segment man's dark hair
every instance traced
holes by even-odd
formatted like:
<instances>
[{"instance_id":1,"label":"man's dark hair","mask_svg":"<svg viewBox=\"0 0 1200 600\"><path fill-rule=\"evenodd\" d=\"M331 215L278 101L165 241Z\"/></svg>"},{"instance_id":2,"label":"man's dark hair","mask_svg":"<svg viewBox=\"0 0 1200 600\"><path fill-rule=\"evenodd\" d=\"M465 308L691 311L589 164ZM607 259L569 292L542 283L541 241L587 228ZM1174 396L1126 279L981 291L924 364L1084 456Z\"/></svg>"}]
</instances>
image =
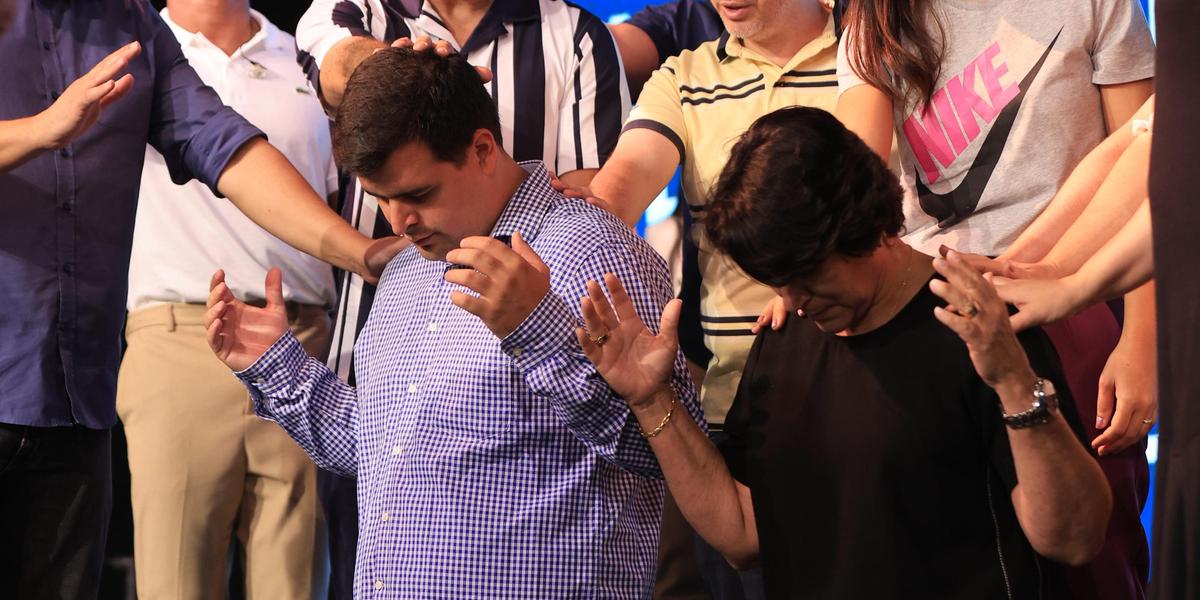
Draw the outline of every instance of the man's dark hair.
<instances>
[{"instance_id":1,"label":"man's dark hair","mask_svg":"<svg viewBox=\"0 0 1200 600\"><path fill-rule=\"evenodd\" d=\"M803 106L777 110L758 119L733 147L727 163L713 189L704 217L707 236L717 249L729 255L749 276L767 285L781 287L814 272L830 255L863 256L871 253L887 237L897 235L903 226L902 189L888 167L864 142L826 111Z\"/></svg>"},{"instance_id":2,"label":"man's dark hair","mask_svg":"<svg viewBox=\"0 0 1200 600\"><path fill-rule=\"evenodd\" d=\"M371 176L380 169L395 149L414 141L426 144L438 160L460 164L477 130L486 128L501 143L501 134L497 108L485 89L477 71L459 54L441 58L432 51L416 52L409 49L390 48L375 53L360 63L349 79L332 129L332 144L335 159L341 167L358 175Z\"/></svg>"}]
</instances>

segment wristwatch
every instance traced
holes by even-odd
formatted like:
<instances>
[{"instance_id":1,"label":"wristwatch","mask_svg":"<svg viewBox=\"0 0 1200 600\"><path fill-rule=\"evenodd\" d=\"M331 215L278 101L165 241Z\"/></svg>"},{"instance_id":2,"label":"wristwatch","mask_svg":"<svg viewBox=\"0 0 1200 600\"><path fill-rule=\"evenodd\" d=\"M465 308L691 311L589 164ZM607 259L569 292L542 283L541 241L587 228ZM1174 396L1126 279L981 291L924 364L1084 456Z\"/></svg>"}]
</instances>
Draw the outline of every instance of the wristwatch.
<instances>
[{"instance_id":1,"label":"wristwatch","mask_svg":"<svg viewBox=\"0 0 1200 600\"><path fill-rule=\"evenodd\" d=\"M1032 407L1024 411L1012 414L1005 414L1001 405L1001 415L1007 427L1014 429L1022 429L1048 422L1052 414L1058 412L1059 402L1052 382L1042 378L1037 378L1032 391L1033 399Z\"/></svg>"}]
</instances>

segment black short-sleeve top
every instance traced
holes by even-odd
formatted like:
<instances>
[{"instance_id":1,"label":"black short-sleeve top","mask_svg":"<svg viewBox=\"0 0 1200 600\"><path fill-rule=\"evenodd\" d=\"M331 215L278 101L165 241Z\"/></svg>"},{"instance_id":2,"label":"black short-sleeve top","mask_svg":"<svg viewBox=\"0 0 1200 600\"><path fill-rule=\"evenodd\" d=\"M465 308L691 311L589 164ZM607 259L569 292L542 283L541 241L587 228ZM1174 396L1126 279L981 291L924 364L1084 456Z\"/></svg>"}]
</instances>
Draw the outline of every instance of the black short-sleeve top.
<instances>
[{"instance_id":1,"label":"black short-sleeve top","mask_svg":"<svg viewBox=\"0 0 1200 600\"><path fill-rule=\"evenodd\" d=\"M751 489L768 596L772 598L1044 598L1056 595L1056 565L1034 553L1018 524L1009 495L1017 479L997 396L976 374L963 341L933 317L933 308L942 302L925 286L896 317L879 329L845 338L820 332L811 321L791 317L781 331L761 334L753 347L726 428L730 438L720 446L733 476ZM1053 349L1043 332L1031 331L1019 336L1036 373L1056 383L1064 414L1074 419L1074 410Z\"/></svg>"}]
</instances>

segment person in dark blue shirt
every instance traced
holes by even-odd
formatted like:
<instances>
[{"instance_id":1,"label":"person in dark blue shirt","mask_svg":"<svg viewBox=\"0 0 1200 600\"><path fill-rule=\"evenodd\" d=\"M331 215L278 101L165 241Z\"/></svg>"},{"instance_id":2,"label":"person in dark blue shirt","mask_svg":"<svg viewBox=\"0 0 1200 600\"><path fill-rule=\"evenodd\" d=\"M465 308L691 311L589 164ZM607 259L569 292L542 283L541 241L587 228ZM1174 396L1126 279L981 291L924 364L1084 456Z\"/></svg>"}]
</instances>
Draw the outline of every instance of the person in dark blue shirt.
<instances>
[{"instance_id":1,"label":"person in dark blue shirt","mask_svg":"<svg viewBox=\"0 0 1200 600\"><path fill-rule=\"evenodd\" d=\"M15 598L96 596L110 507L109 430L116 422L114 399L133 225L146 143L162 153L176 183L199 179L285 242L336 265L370 276L398 249L395 239L371 243L334 214L260 131L227 107L195 74L166 25L146 0L75 2L17 0L9 30L0 37L0 55L5 57L6 83L0 87L0 294L0 447L0 576Z\"/></svg>"}]
</instances>

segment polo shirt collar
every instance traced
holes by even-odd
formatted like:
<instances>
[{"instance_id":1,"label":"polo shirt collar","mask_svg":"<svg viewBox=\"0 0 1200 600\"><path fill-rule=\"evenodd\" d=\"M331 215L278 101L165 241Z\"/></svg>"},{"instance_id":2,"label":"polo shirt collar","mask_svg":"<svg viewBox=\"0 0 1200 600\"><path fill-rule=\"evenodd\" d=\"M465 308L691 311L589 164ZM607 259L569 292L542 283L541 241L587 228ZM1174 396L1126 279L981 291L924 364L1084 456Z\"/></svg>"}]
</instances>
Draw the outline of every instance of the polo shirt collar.
<instances>
[{"instance_id":1,"label":"polo shirt collar","mask_svg":"<svg viewBox=\"0 0 1200 600\"><path fill-rule=\"evenodd\" d=\"M250 16L259 25L259 30L245 43L240 47L240 51L244 54L261 44L272 50L292 51L293 47L279 29L269 21L258 11L250 9ZM164 7L159 13L179 42L181 47L215 47L202 33L188 31L180 26L170 18L169 10Z\"/></svg>"},{"instance_id":2,"label":"polo shirt collar","mask_svg":"<svg viewBox=\"0 0 1200 600\"><path fill-rule=\"evenodd\" d=\"M490 235L494 237L500 235L511 236L515 231L519 231L524 239L531 243L535 240L546 217L551 210L563 197L551 187L549 176L545 166L541 161L526 161L519 164L528 174L504 208L496 222Z\"/></svg>"}]
</instances>

